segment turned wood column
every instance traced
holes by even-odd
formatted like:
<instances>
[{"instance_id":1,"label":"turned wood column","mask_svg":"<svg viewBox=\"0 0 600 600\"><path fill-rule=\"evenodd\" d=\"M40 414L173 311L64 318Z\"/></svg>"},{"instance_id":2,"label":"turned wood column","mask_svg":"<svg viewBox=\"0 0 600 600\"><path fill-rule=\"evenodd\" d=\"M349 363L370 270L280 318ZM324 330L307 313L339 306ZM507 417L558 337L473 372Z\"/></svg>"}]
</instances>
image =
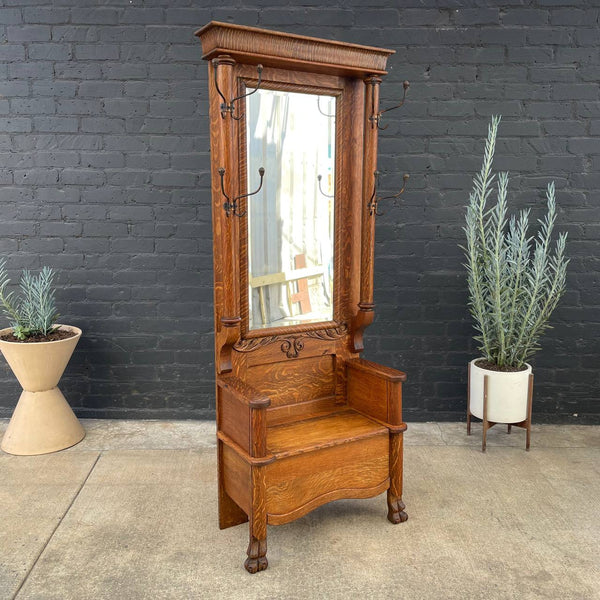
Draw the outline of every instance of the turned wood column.
<instances>
[{"instance_id":1,"label":"turned wood column","mask_svg":"<svg viewBox=\"0 0 600 600\"><path fill-rule=\"evenodd\" d=\"M361 266L359 311L354 322L353 350L358 353L364 349L363 336L364 330L372 323L374 316L373 287L374 253L375 213L367 207L374 193L376 183L378 131L376 117L378 112L381 78L376 76L369 76L365 80L364 148L362 198L361 209Z\"/></svg>"},{"instance_id":2,"label":"turned wood column","mask_svg":"<svg viewBox=\"0 0 600 600\"><path fill-rule=\"evenodd\" d=\"M212 204L215 257L214 263L215 273L215 317L217 369L219 373L232 371L231 358L232 347L239 338L241 330L239 281L239 226L238 217L232 214L228 215L222 206L227 200L222 192L219 170L224 168L223 187L230 199L239 195L238 150L237 121L232 118L231 112L223 109L223 101L215 87L215 68L217 72L217 82L219 89L228 102L237 95L234 74L235 60L228 55L221 55L209 62L209 79L211 103L210 109L211 131L211 155L213 199Z\"/></svg>"}]
</instances>

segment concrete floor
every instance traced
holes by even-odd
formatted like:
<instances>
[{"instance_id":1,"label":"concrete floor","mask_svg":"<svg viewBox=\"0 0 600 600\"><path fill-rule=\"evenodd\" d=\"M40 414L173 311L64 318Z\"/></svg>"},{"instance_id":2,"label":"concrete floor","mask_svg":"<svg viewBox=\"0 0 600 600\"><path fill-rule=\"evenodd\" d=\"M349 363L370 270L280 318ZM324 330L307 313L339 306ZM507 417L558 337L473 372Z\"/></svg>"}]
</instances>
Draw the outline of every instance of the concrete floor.
<instances>
[{"instance_id":1,"label":"concrete floor","mask_svg":"<svg viewBox=\"0 0 600 600\"><path fill-rule=\"evenodd\" d=\"M524 431L515 429L509 437L499 426L490 431L487 454L480 453L481 425L474 425L474 435L467 439L463 423L410 424L406 437L404 498L410 520L395 527L386 521L385 495L367 500L338 501L320 508L293 523L269 529L269 570L250 577L242 567L248 536L246 525L219 532L217 525L214 425L200 422L84 421L87 439L72 449L39 457L16 457L0 453L0 598L25 600L218 599L444 599L571 599L590 600L600 597L600 427L534 425L531 452L524 452ZM0 421L0 436L7 422Z\"/></svg>"}]
</instances>

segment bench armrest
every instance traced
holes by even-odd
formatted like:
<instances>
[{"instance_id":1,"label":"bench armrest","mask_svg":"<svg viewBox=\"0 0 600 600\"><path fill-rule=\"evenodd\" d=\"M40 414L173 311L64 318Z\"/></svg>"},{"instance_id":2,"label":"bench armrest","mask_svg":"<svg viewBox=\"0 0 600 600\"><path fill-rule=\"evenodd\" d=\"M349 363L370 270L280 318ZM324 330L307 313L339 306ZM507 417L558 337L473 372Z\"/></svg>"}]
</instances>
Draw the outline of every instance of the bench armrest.
<instances>
[{"instance_id":1,"label":"bench armrest","mask_svg":"<svg viewBox=\"0 0 600 600\"><path fill-rule=\"evenodd\" d=\"M350 368L372 374L383 379L394 382L404 382L408 378L404 372L369 361L361 358L349 359L346 364Z\"/></svg>"},{"instance_id":2,"label":"bench armrest","mask_svg":"<svg viewBox=\"0 0 600 600\"><path fill-rule=\"evenodd\" d=\"M270 398L266 395L260 392L239 378L230 374L226 374L217 376L217 385L231 394L239 401L253 408L267 408L270 404Z\"/></svg>"},{"instance_id":3,"label":"bench armrest","mask_svg":"<svg viewBox=\"0 0 600 600\"><path fill-rule=\"evenodd\" d=\"M366 415L386 424L392 429L406 429L402 419L402 384L406 379L406 373L359 358L346 361L347 375L347 400L349 406Z\"/></svg>"},{"instance_id":4,"label":"bench armrest","mask_svg":"<svg viewBox=\"0 0 600 600\"><path fill-rule=\"evenodd\" d=\"M232 442L250 457L256 458L265 457L267 453L266 440L267 436L266 427L266 409L270 404L270 398L238 378L230 374L217 376L217 425L219 438Z\"/></svg>"}]
</instances>

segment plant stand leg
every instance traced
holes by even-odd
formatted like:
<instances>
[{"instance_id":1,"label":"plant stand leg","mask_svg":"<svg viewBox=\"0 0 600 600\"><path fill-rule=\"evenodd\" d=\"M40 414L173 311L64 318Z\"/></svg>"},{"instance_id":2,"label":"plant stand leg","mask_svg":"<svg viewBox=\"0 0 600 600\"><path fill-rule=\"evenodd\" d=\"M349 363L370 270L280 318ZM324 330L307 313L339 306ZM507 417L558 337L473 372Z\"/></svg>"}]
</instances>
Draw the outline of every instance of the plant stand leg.
<instances>
[{"instance_id":1,"label":"plant stand leg","mask_svg":"<svg viewBox=\"0 0 600 600\"><path fill-rule=\"evenodd\" d=\"M264 467L252 467L252 502L251 513L249 516L249 531L250 537L247 552L248 557L244 564L245 569L252 574L265 570L268 566L268 562L266 557L267 549L267 520L265 500L265 486Z\"/></svg>"},{"instance_id":2,"label":"plant stand leg","mask_svg":"<svg viewBox=\"0 0 600 600\"><path fill-rule=\"evenodd\" d=\"M471 433L471 416L470 403L471 391L470 387L471 375L471 364L469 361L468 366L468 371L467 394L467 435L469 436Z\"/></svg>"},{"instance_id":3,"label":"plant stand leg","mask_svg":"<svg viewBox=\"0 0 600 600\"><path fill-rule=\"evenodd\" d=\"M408 514L404 511L405 505L402 499L403 473L403 433L390 433L389 452L390 453L389 460L390 487L387 492L388 513L387 517L390 522L394 524L405 522L408 518Z\"/></svg>"},{"instance_id":4,"label":"plant stand leg","mask_svg":"<svg viewBox=\"0 0 600 600\"><path fill-rule=\"evenodd\" d=\"M482 448L482 452L486 452L487 432L489 427L487 410L488 408L488 376L484 374L483 397L483 427Z\"/></svg>"},{"instance_id":5,"label":"plant stand leg","mask_svg":"<svg viewBox=\"0 0 600 600\"><path fill-rule=\"evenodd\" d=\"M532 403L533 387L533 381L534 375L530 373L529 377L528 396L527 416L526 427L526 449L528 452L530 448L531 432Z\"/></svg>"}]
</instances>

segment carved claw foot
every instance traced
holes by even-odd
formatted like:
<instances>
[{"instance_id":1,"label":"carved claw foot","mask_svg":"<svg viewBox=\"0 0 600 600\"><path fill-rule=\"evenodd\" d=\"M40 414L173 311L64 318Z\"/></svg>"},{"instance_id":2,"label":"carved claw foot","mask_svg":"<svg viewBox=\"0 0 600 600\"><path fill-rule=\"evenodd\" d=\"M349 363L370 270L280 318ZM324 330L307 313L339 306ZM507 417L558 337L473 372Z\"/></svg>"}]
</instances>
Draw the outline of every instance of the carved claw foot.
<instances>
[{"instance_id":1,"label":"carved claw foot","mask_svg":"<svg viewBox=\"0 0 600 600\"><path fill-rule=\"evenodd\" d=\"M405 505L401 499L397 498L392 500L388 498L388 513L387 518L391 523L396 524L404 522L408 519L408 514L404 511Z\"/></svg>"},{"instance_id":2,"label":"carved claw foot","mask_svg":"<svg viewBox=\"0 0 600 600\"><path fill-rule=\"evenodd\" d=\"M268 566L268 561L266 557L267 547L266 539L264 540L259 540L253 539L250 543L247 552L248 557L244 564L245 569L252 574L265 570Z\"/></svg>"},{"instance_id":3,"label":"carved claw foot","mask_svg":"<svg viewBox=\"0 0 600 600\"><path fill-rule=\"evenodd\" d=\"M250 558L249 556L244 563L244 566L248 573L253 574L266 569L268 566L268 561L266 557Z\"/></svg>"}]
</instances>

